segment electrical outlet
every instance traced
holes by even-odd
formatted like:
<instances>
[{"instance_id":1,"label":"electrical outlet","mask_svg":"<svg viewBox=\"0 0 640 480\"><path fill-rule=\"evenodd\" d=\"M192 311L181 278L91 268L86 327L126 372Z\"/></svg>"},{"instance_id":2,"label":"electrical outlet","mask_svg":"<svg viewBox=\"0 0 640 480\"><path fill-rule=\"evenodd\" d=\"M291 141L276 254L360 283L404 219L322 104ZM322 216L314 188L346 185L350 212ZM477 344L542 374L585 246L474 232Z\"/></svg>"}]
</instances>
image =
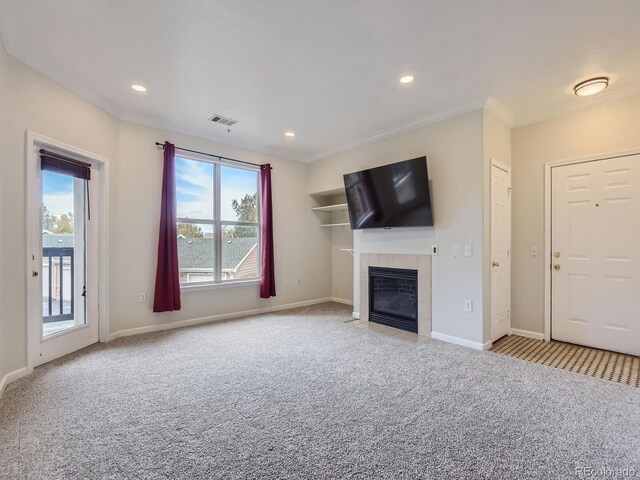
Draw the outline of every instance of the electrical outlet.
<instances>
[{"instance_id":1,"label":"electrical outlet","mask_svg":"<svg viewBox=\"0 0 640 480\"><path fill-rule=\"evenodd\" d=\"M473 253L472 245L465 245L464 248L464 256L467 257L471 257Z\"/></svg>"},{"instance_id":2,"label":"electrical outlet","mask_svg":"<svg viewBox=\"0 0 640 480\"><path fill-rule=\"evenodd\" d=\"M530 248L530 255L533 256L537 256L538 254L538 247L536 245L532 245Z\"/></svg>"},{"instance_id":3,"label":"electrical outlet","mask_svg":"<svg viewBox=\"0 0 640 480\"><path fill-rule=\"evenodd\" d=\"M289 287L289 282L288 280L284 280L284 287Z\"/></svg>"},{"instance_id":4,"label":"electrical outlet","mask_svg":"<svg viewBox=\"0 0 640 480\"><path fill-rule=\"evenodd\" d=\"M145 303L146 301L146 292L141 292L139 295L139 302L141 303Z\"/></svg>"},{"instance_id":5,"label":"electrical outlet","mask_svg":"<svg viewBox=\"0 0 640 480\"><path fill-rule=\"evenodd\" d=\"M473 310L473 304L472 300L465 300L464 303L464 308L465 312L471 313Z\"/></svg>"},{"instance_id":6,"label":"electrical outlet","mask_svg":"<svg viewBox=\"0 0 640 480\"><path fill-rule=\"evenodd\" d=\"M297 284L299 286L303 285L302 284L302 280L300 279L298 279Z\"/></svg>"}]
</instances>

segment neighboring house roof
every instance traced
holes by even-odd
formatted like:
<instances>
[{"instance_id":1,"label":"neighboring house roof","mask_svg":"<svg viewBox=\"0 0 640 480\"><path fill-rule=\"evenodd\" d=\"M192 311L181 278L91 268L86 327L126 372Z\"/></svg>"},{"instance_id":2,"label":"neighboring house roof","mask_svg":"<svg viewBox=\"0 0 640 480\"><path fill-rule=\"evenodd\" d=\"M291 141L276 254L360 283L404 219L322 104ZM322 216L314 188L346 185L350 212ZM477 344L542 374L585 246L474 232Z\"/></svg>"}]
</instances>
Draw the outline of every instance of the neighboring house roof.
<instances>
[{"instance_id":1,"label":"neighboring house roof","mask_svg":"<svg viewBox=\"0 0 640 480\"><path fill-rule=\"evenodd\" d=\"M178 238L178 250L179 264L181 269L204 268L212 268L215 262L213 243L213 239L209 238ZM240 264L257 244L257 238L253 237L239 237L237 238L229 238L223 239L222 248L222 270L236 270Z\"/></svg>"},{"instance_id":2,"label":"neighboring house roof","mask_svg":"<svg viewBox=\"0 0 640 480\"><path fill-rule=\"evenodd\" d=\"M74 234L54 234L46 233L42 235L42 244L43 248L48 248L57 247L62 248L73 247L74 243Z\"/></svg>"},{"instance_id":3,"label":"neighboring house roof","mask_svg":"<svg viewBox=\"0 0 640 480\"><path fill-rule=\"evenodd\" d=\"M190 238L178 237L178 252L180 269L203 269L212 268L215 263L213 239L209 238ZM253 237L224 238L222 245L222 270L236 271L242 262L257 245L257 238ZM43 248L60 247L73 247L74 234L42 234Z\"/></svg>"}]
</instances>

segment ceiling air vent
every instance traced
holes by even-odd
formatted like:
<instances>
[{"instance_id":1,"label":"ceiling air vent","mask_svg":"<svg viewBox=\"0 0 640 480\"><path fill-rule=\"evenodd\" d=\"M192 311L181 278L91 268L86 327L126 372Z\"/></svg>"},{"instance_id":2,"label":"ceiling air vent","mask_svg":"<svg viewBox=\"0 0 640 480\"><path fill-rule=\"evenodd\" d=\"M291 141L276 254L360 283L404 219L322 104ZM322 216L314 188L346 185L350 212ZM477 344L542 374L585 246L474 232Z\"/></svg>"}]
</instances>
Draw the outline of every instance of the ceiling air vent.
<instances>
[{"instance_id":1,"label":"ceiling air vent","mask_svg":"<svg viewBox=\"0 0 640 480\"><path fill-rule=\"evenodd\" d=\"M234 125L239 122L237 121L217 114L212 116L209 120L214 123L215 123L229 127Z\"/></svg>"}]
</instances>

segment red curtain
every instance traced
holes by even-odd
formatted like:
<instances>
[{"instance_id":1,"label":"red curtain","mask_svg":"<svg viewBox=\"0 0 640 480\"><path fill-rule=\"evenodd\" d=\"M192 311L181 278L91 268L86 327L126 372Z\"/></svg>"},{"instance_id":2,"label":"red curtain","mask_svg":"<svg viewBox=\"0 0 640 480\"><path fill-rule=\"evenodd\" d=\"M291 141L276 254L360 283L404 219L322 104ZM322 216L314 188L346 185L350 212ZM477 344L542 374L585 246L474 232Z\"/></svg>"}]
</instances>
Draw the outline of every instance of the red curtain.
<instances>
[{"instance_id":1,"label":"red curtain","mask_svg":"<svg viewBox=\"0 0 640 480\"><path fill-rule=\"evenodd\" d=\"M163 312L177 310L181 310L180 285L178 263L177 225L177 213L175 167L175 145L165 141L164 148L164 165L162 189L161 211L159 235L157 266L153 312Z\"/></svg>"},{"instance_id":2,"label":"red curtain","mask_svg":"<svg viewBox=\"0 0 640 480\"><path fill-rule=\"evenodd\" d=\"M262 252L261 265L262 269L260 295L261 298L268 298L272 296L276 296L274 258L273 235L272 202L271 173L271 168L270 164L260 165L261 193L262 219L261 242L261 248Z\"/></svg>"}]
</instances>

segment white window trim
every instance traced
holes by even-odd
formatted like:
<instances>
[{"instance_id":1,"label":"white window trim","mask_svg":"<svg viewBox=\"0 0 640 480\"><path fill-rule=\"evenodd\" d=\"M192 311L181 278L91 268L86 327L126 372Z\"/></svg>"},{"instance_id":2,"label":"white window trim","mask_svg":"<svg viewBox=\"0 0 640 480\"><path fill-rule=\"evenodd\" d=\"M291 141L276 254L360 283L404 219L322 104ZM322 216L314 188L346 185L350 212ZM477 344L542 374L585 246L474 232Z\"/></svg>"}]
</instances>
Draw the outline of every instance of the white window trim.
<instances>
[{"instance_id":1,"label":"white window trim","mask_svg":"<svg viewBox=\"0 0 640 480\"><path fill-rule=\"evenodd\" d=\"M261 281L260 277L255 279L243 280L231 280L218 283L212 282L197 282L181 284L180 288L182 293L204 290L208 290L222 288L248 286L259 285Z\"/></svg>"},{"instance_id":2,"label":"white window trim","mask_svg":"<svg viewBox=\"0 0 640 480\"><path fill-rule=\"evenodd\" d=\"M178 216L176 223L210 224L214 225L214 239L222 240L222 225L256 226L258 233L257 253L260 260L262 252L262 214L260 170L260 166L238 166L235 162L231 162L219 157L213 157L191 153L185 155L176 153L175 157L183 158L188 160L197 161L244 170L252 171L257 173L257 222L253 223L248 222L226 221L221 220L221 201L216 201L219 197L221 190L221 179L220 168L215 167L214 180L214 220L182 218ZM227 280L222 280L222 258L221 251L222 245L221 241L216 241L215 246L215 256L214 275L217 280L210 282L193 282L180 284L181 292L195 291L230 287L249 286L261 283L261 262L257 261L257 278L242 280L237 279Z\"/></svg>"}]
</instances>

